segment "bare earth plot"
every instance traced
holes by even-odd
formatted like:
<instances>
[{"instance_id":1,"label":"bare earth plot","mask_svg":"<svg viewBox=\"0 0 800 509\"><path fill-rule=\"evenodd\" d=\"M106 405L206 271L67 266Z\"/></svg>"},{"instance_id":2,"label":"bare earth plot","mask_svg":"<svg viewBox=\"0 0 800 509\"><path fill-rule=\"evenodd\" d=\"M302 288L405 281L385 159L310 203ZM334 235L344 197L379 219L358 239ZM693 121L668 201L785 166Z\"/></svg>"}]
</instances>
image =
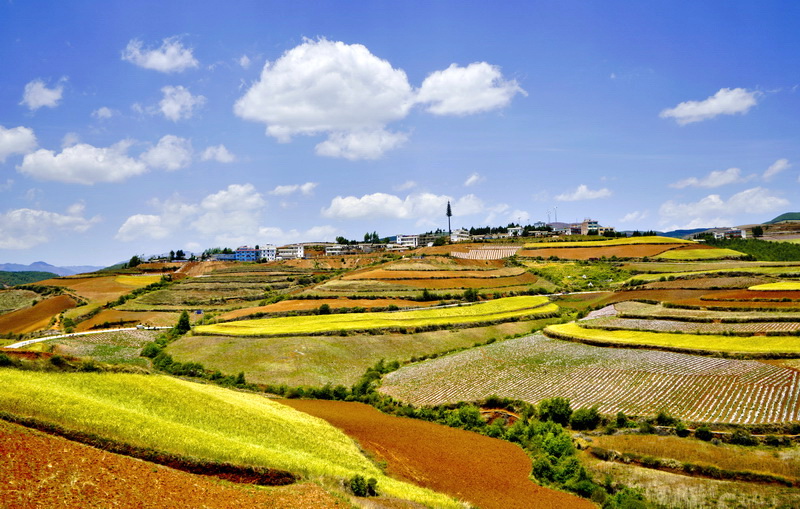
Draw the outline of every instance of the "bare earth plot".
<instances>
[{"instance_id":1,"label":"bare earth plot","mask_svg":"<svg viewBox=\"0 0 800 509\"><path fill-rule=\"evenodd\" d=\"M419 405L484 399L493 394L535 403L543 399L558 396L569 398L574 408L598 405L600 412L610 414L621 411L631 415L652 415L663 409L684 420L696 422L749 424L800 420L800 375L797 371L759 362L696 356L667 352L596 347L550 339L538 334L493 344L405 367L386 376L380 390L400 400Z\"/></svg>"}]
</instances>

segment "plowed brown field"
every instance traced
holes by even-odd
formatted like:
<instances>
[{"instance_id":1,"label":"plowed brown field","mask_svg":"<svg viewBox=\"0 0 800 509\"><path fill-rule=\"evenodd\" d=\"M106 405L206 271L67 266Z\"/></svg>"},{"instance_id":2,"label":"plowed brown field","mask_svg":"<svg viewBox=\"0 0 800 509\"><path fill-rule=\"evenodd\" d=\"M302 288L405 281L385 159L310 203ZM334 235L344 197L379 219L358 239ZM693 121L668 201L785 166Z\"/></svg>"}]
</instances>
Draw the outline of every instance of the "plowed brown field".
<instances>
[{"instance_id":1,"label":"plowed brown field","mask_svg":"<svg viewBox=\"0 0 800 509\"><path fill-rule=\"evenodd\" d=\"M383 280L394 284L407 286L415 288L444 289L454 289L473 288L491 290L489 289L534 284L540 280L536 275L529 273L525 273L518 276L508 277L484 278L466 278L454 277L438 279L417 279L395 280Z\"/></svg>"},{"instance_id":2,"label":"plowed brown field","mask_svg":"<svg viewBox=\"0 0 800 509\"><path fill-rule=\"evenodd\" d=\"M78 323L75 329L79 332L87 331L106 322L112 323L112 327L118 326L120 321L124 323L122 326L127 327L138 324L146 324L149 326L172 326L178 321L179 313L175 312L140 312L120 311L113 309L105 309L93 317L87 320Z\"/></svg>"},{"instance_id":3,"label":"plowed brown field","mask_svg":"<svg viewBox=\"0 0 800 509\"><path fill-rule=\"evenodd\" d=\"M569 494L548 489L537 485L528 479L531 469L531 461L521 448L511 443L458 429L423 421L386 415L365 404L314 400L282 400L286 405L326 420L355 439L380 461L385 461L389 475L465 500L482 508L552 508L587 509L595 507L590 501Z\"/></svg>"},{"instance_id":4,"label":"plowed brown field","mask_svg":"<svg viewBox=\"0 0 800 509\"><path fill-rule=\"evenodd\" d=\"M139 287L145 286L153 282L153 276L143 276L139 285L121 283L117 280L117 276L111 275L112 276L92 277L79 277L55 278L37 283L43 285L56 286L68 288L72 290L82 297L94 301L105 302L116 299L122 295L126 294ZM129 281L136 281L136 279L128 278Z\"/></svg>"},{"instance_id":5,"label":"plowed brown field","mask_svg":"<svg viewBox=\"0 0 800 509\"><path fill-rule=\"evenodd\" d=\"M349 505L334 497L319 486L310 483L271 488L237 485L198 475L191 474L128 457L110 453L0 420L0 506L11 508L74 508L81 507L170 508L199 507L208 508L253 507L276 508L345 508Z\"/></svg>"},{"instance_id":6,"label":"plowed brown field","mask_svg":"<svg viewBox=\"0 0 800 509\"><path fill-rule=\"evenodd\" d=\"M46 328L53 317L66 310L76 306L76 302L70 297L66 295L60 295L42 301L30 308L25 308L0 316L0 333L13 333L22 334L40 330Z\"/></svg>"},{"instance_id":7,"label":"plowed brown field","mask_svg":"<svg viewBox=\"0 0 800 509\"><path fill-rule=\"evenodd\" d=\"M518 256L525 257L540 257L547 258L554 256L564 259L586 260L592 258L610 257L615 256L619 258L639 258L647 256L653 256L669 250L676 248L676 244L641 244L637 245L628 245L568 248L525 249L517 252Z\"/></svg>"},{"instance_id":8,"label":"plowed brown field","mask_svg":"<svg viewBox=\"0 0 800 509\"><path fill-rule=\"evenodd\" d=\"M511 267L493 270L393 270L379 269L368 271L363 271L343 276L342 279L379 279L383 280L387 279L391 280L398 279L432 279L451 278L455 277L462 278L492 278L514 276L519 276L525 272L525 268L515 267Z\"/></svg>"},{"instance_id":9,"label":"plowed brown field","mask_svg":"<svg viewBox=\"0 0 800 509\"><path fill-rule=\"evenodd\" d=\"M800 300L800 291L782 290L759 291L755 290L739 289L721 292L714 295L715 299L722 300L739 300L743 301L748 300L767 300L776 301L786 299L794 301Z\"/></svg>"}]
</instances>

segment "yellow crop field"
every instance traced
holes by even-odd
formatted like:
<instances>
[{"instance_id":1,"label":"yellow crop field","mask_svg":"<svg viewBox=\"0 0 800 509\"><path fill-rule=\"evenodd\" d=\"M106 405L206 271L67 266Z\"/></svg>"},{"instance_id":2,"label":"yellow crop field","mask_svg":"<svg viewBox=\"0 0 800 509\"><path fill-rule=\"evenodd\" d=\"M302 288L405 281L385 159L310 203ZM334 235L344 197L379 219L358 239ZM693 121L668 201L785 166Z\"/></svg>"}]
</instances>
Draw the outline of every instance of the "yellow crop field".
<instances>
[{"instance_id":1,"label":"yellow crop field","mask_svg":"<svg viewBox=\"0 0 800 509\"><path fill-rule=\"evenodd\" d=\"M55 424L67 429L92 434L127 444L209 461L280 469L311 477L347 479L357 474L376 478L383 493L436 507L459 507L450 497L386 477L374 464L361 454L355 443L342 432L324 421L272 401L262 395L229 390L215 386L188 382L165 376L100 373L51 373L0 369L0 384L7 389L0 392L0 411Z\"/></svg>"},{"instance_id":2,"label":"yellow crop field","mask_svg":"<svg viewBox=\"0 0 800 509\"><path fill-rule=\"evenodd\" d=\"M773 291L800 290L800 281L783 281L779 282L770 283L755 285L748 288L749 290L762 291Z\"/></svg>"},{"instance_id":3,"label":"yellow crop field","mask_svg":"<svg viewBox=\"0 0 800 509\"><path fill-rule=\"evenodd\" d=\"M731 249L717 248L712 249L690 249L670 250L654 256L654 258L666 260L711 260L727 258L736 258L745 257L745 254Z\"/></svg>"},{"instance_id":4,"label":"yellow crop field","mask_svg":"<svg viewBox=\"0 0 800 509\"><path fill-rule=\"evenodd\" d=\"M118 275L115 279L116 282L125 285L136 287L141 287L146 286L150 284L155 283L161 280L161 275L145 275L141 276L125 275Z\"/></svg>"},{"instance_id":5,"label":"yellow crop field","mask_svg":"<svg viewBox=\"0 0 800 509\"><path fill-rule=\"evenodd\" d=\"M195 327L194 332L200 334L247 336L290 335L311 334L338 331L346 331L441 326L500 321L529 316L542 316L558 312L558 307L543 296L519 296L499 299L470 305L408 311L356 313L270 318L229 322Z\"/></svg>"},{"instance_id":6,"label":"yellow crop field","mask_svg":"<svg viewBox=\"0 0 800 509\"><path fill-rule=\"evenodd\" d=\"M584 328L576 323L550 325L543 330L545 334L555 338L604 343L611 345L635 345L699 351L738 353L767 354L800 353L800 338L793 336L740 336L706 335L651 332L635 330L609 330Z\"/></svg>"},{"instance_id":7,"label":"yellow crop field","mask_svg":"<svg viewBox=\"0 0 800 509\"><path fill-rule=\"evenodd\" d=\"M552 242L530 243L525 245L525 248L530 249L563 248L566 247L589 247L612 246L643 244L693 244L696 242L684 239L656 236L650 236L646 237L615 238L607 240Z\"/></svg>"}]
</instances>

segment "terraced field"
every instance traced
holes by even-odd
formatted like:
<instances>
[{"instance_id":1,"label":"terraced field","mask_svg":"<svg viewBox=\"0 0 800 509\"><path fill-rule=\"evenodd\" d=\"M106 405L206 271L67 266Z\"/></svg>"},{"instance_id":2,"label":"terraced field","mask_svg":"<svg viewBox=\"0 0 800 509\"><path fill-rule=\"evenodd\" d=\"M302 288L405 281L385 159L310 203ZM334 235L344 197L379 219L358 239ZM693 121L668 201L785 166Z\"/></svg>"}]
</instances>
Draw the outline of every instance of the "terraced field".
<instances>
[{"instance_id":1,"label":"terraced field","mask_svg":"<svg viewBox=\"0 0 800 509\"><path fill-rule=\"evenodd\" d=\"M740 335L792 334L800 330L800 322L793 321L775 322L725 323L704 323L670 320L659 320L639 318L600 318L592 320L581 321L580 326L584 328L594 328L608 330L621 330L680 333L687 334L717 334L730 333Z\"/></svg>"},{"instance_id":2,"label":"terraced field","mask_svg":"<svg viewBox=\"0 0 800 509\"><path fill-rule=\"evenodd\" d=\"M295 473L310 478L324 478L341 481L358 474L377 478L382 493L438 507L458 507L457 503L449 497L387 477L363 455L352 440L328 423L271 401L261 395L233 391L210 385L196 384L169 377L96 373L46 373L0 368L0 384L9 389L0 392L0 411L56 425L68 430L91 434L133 447L147 448L188 458L236 465L271 468Z\"/></svg>"},{"instance_id":3,"label":"terraced field","mask_svg":"<svg viewBox=\"0 0 800 509\"><path fill-rule=\"evenodd\" d=\"M651 319L655 318L697 322L712 322L730 323L743 322L796 321L800 321L800 312L784 312L778 313L763 311L723 311L692 309L684 309L640 302L625 301L613 304L621 317Z\"/></svg>"},{"instance_id":4,"label":"terraced field","mask_svg":"<svg viewBox=\"0 0 800 509\"><path fill-rule=\"evenodd\" d=\"M14 333L19 334L23 334L42 330L47 328L56 318L60 313L76 306L75 300L71 297L67 295L59 295L59 296L47 298L40 301L32 307L20 309L0 316L0 334Z\"/></svg>"},{"instance_id":5,"label":"terraced field","mask_svg":"<svg viewBox=\"0 0 800 509\"><path fill-rule=\"evenodd\" d=\"M655 256L656 259L665 260L698 260L731 259L746 257L746 254L730 249L710 248L712 249L704 248L706 249L679 249L666 251Z\"/></svg>"},{"instance_id":6,"label":"terraced field","mask_svg":"<svg viewBox=\"0 0 800 509\"><path fill-rule=\"evenodd\" d=\"M800 338L793 336L730 336L710 333L704 334L661 332L649 332L644 330L632 329L609 330L596 328L587 328L573 322L565 324L557 324L546 327L543 332L550 337L596 345L636 348L643 347L683 352L694 352L710 354L733 354L767 358L778 357L800 356Z\"/></svg>"},{"instance_id":7,"label":"terraced field","mask_svg":"<svg viewBox=\"0 0 800 509\"><path fill-rule=\"evenodd\" d=\"M529 317L545 317L558 312L558 307L550 303L547 297L535 296L522 296L505 298L463 306L452 306L440 308L393 312L323 315L247 320L199 326L194 329L196 334L251 336L295 335L329 333L339 331L356 331L390 329L413 329L431 327L441 327L507 321Z\"/></svg>"},{"instance_id":8,"label":"terraced field","mask_svg":"<svg viewBox=\"0 0 800 509\"><path fill-rule=\"evenodd\" d=\"M663 409L686 421L748 424L792 421L800 419L800 372L755 361L725 359L649 350L638 350L595 347L533 335L501 342L405 367L386 376L380 390L384 393L416 405L425 405L484 399L491 395L521 399L533 403L556 396L569 398L574 408L597 405L602 413L611 414L622 411L629 415L652 415Z\"/></svg>"}]
</instances>

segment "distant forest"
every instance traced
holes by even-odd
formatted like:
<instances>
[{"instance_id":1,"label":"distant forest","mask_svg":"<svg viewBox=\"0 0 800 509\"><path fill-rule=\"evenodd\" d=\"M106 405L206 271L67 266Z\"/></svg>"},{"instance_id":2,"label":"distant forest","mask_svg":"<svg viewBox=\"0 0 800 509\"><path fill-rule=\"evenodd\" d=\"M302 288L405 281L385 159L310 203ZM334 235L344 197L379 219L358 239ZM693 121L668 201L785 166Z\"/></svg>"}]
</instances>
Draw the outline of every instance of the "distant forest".
<instances>
[{"instance_id":1,"label":"distant forest","mask_svg":"<svg viewBox=\"0 0 800 509\"><path fill-rule=\"evenodd\" d=\"M708 238L704 241L709 245L715 247L732 249L752 256L755 260L762 261L800 261L800 244L796 244L787 242L769 241L754 239L718 239Z\"/></svg>"},{"instance_id":2,"label":"distant forest","mask_svg":"<svg viewBox=\"0 0 800 509\"><path fill-rule=\"evenodd\" d=\"M39 271L22 271L18 272L0 271L0 285L11 286L34 283L48 279L59 277L57 274Z\"/></svg>"}]
</instances>

